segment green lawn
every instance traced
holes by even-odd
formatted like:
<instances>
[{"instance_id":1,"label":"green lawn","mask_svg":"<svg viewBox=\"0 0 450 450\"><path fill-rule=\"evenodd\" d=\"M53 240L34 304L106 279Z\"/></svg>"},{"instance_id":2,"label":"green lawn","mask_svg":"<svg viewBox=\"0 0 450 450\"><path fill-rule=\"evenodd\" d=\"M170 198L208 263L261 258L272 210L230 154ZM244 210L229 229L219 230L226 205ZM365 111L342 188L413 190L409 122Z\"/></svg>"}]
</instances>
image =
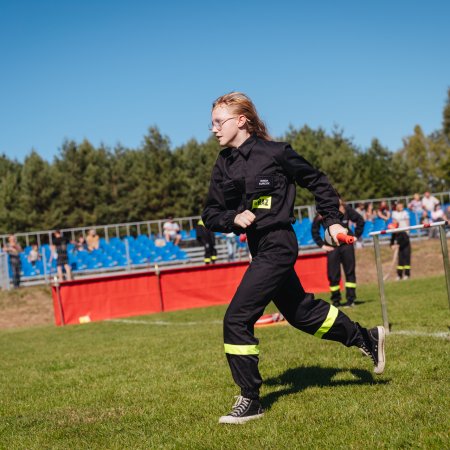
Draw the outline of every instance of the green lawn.
<instances>
[{"instance_id":1,"label":"green lawn","mask_svg":"<svg viewBox=\"0 0 450 450\"><path fill-rule=\"evenodd\" d=\"M350 448L354 449L391 448L443 449L449 447L449 367L449 332L450 316L444 277L388 283L386 289L392 332L387 341L387 365L384 375L374 377L370 360L359 355L359 351L331 342L316 339L284 325L257 329L261 350L260 368L265 381L262 391L262 401L267 411L264 419L239 426L217 425L218 417L229 410L237 393L223 354L221 320L226 307L216 307L130 318L122 322L107 322L57 328L53 326L0 331L0 449L96 449L153 449L157 448L208 449ZM353 320L372 326L381 322L377 287L362 286L357 293L365 301L349 312Z\"/></svg>"}]
</instances>

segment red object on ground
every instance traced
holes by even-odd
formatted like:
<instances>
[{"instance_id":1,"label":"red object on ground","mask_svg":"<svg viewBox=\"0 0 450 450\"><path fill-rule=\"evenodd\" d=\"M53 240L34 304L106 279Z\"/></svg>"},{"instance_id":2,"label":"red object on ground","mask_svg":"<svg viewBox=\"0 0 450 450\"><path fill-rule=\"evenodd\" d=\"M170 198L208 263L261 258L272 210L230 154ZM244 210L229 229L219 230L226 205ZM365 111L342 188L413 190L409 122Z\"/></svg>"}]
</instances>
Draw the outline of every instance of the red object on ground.
<instances>
[{"instance_id":1,"label":"red object on ground","mask_svg":"<svg viewBox=\"0 0 450 450\"><path fill-rule=\"evenodd\" d=\"M75 280L64 282L57 286L52 286L55 320L56 325L73 324L177 310L223 304L229 303L244 273L248 266L248 262L229 263L162 270L158 276L155 271L148 271L105 276L97 278ZM327 260L325 252L299 256L295 265L295 269L305 290L312 293L327 292L329 288L326 273Z\"/></svg>"}]
</instances>

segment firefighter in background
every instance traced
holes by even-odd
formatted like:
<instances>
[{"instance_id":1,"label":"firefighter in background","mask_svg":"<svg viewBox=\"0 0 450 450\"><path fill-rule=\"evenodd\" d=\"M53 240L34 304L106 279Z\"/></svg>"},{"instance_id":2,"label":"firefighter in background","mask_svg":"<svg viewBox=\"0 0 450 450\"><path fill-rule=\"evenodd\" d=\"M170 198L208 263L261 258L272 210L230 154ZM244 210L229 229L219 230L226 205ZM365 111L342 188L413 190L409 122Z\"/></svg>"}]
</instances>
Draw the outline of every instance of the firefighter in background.
<instances>
[{"instance_id":1,"label":"firefighter in background","mask_svg":"<svg viewBox=\"0 0 450 450\"><path fill-rule=\"evenodd\" d=\"M196 229L197 240L204 246L205 251L204 260L205 264L215 263L217 259L217 252L215 248L215 235L213 231L206 229L202 219L200 219L197 224Z\"/></svg>"},{"instance_id":2,"label":"firefighter in background","mask_svg":"<svg viewBox=\"0 0 450 450\"><path fill-rule=\"evenodd\" d=\"M346 302L343 307L353 307L356 297L355 251L353 244L342 244L337 247L332 247L326 244L320 234L320 226L323 226L323 219L321 215L317 214L312 225L312 236L314 240L319 247L327 252L327 272L331 294L331 301L334 306L339 307L341 299L340 283L341 277L341 263L345 274ZM339 210L343 216L341 222L344 227L348 229L348 234L353 235L358 239L362 235L364 227L364 219L354 209L347 205L340 199L340 203ZM350 227L350 221L356 224L354 235Z\"/></svg>"},{"instance_id":3,"label":"firefighter in background","mask_svg":"<svg viewBox=\"0 0 450 450\"><path fill-rule=\"evenodd\" d=\"M395 248L397 245L399 249L398 255L397 276L397 281L402 280L402 279L406 280L410 277L411 263L411 246L409 237L407 231L395 233L391 234L391 239L390 244L391 248ZM388 228L394 229L399 227L399 222L394 218L392 222Z\"/></svg>"}]
</instances>

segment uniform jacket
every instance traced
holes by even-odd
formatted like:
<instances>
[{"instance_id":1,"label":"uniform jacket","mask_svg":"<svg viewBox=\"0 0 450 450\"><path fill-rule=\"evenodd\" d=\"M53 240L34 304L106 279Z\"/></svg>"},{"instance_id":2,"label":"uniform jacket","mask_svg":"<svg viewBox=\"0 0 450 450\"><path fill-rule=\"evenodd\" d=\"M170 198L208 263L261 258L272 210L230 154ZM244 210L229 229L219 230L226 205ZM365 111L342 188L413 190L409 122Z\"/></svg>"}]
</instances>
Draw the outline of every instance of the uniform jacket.
<instances>
[{"instance_id":1,"label":"uniform jacket","mask_svg":"<svg viewBox=\"0 0 450 450\"><path fill-rule=\"evenodd\" d=\"M354 235L358 239L362 235L364 228L365 221L359 213L349 206L345 206L345 212L342 216L341 223L344 227L348 229L348 235ZM319 247L321 247L326 244L323 240L320 234L320 226L322 225L325 227L323 219L317 215L313 222L311 231L313 239ZM349 227L349 223L350 221L356 224L355 230L354 234Z\"/></svg>"},{"instance_id":2,"label":"uniform jacket","mask_svg":"<svg viewBox=\"0 0 450 450\"><path fill-rule=\"evenodd\" d=\"M206 227L215 231L241 233L245 230L233 224L235 216L247 209L253 212L257 218L245 231L249 232L289 226L296 220L293 211L296 191L295 182L311 191L315 197L317 210L321 213L327 226L340 222L338 196L325 175L313 167L302 157L295 152L289 144L263 140L252 134L239 148L226 148L221 151L213 168L207 201L202 217Z\"/></svg>"}]
</instances>

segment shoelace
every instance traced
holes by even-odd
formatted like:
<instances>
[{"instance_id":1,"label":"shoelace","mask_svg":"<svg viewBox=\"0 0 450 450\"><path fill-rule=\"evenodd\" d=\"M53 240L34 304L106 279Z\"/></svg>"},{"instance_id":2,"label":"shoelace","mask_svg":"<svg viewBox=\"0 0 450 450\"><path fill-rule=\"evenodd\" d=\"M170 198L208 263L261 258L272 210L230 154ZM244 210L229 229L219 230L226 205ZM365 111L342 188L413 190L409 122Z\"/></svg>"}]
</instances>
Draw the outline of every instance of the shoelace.
<instances>
[{"instance_id":1,"label":"shoelace","mask_svg":"<svg viewBox=\"0 0 450 450\"><path fill-rule=\"evenodd\" d=\"M238 416L242 415L249 405L251 400L243 397L241 396L236 396L237 400L233 406L232 411L230 415L234 416Z\"/></svg>"},{"instance_id":2,"label":"shoelace","mask_svg":"<svg viewBox=\"0 0 450 450\"><path fill-rule=\"evenodd\" d=\"M371 357L372 361L373 359L374 364L377 364L378 362L376 359L374 354L369 348L366 344L367 343L363 343L359 348L362 350L365 355Z\"/></svg>"}]
</instances>

